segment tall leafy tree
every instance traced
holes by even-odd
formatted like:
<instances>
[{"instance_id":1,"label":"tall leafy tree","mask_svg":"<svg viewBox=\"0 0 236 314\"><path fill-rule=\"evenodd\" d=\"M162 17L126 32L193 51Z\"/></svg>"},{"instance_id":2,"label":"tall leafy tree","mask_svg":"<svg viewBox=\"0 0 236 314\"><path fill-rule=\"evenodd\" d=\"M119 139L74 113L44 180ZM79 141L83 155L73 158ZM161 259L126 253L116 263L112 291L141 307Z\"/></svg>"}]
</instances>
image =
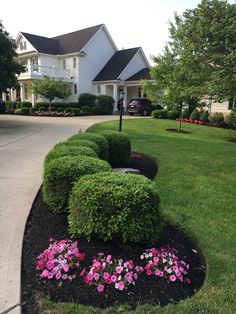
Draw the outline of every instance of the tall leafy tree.
<instances>
[{"instance_id":1,"label":"tall leafy tree","mask_svg":"<svg viewBox=\"0 0 236 314\"><path fill-rule=\"evenodd\" d=\"M51 112L51 104L52 102L55 98L64 99L70 95L70 91L68 89L67 85L61 80L54 80L47 76L43 76L45 77L41 80L35 80L32 84L32 88L35 93L40 95L48 99L50 104L49 109Z\"/></svg>"},{"instance_id":2,"label":"tall leafy tree","mask_svg":"<svg viewBox=\"0 0 236 314\"><path fill-rule=\"evenodd\" d=\"M9 33L5 30L3 25L0 21L0 97L2 92L5 92L7 88L9 88L16 87L17 83L17 79L16 74L19 74L25 70L24 68L16 59L17 55L16 50L15 52L16 46L14 40L10 37Z\"/></svg>"},{"instance_id":3,"label":"tall leafy tree","mask_svg":"<svg viewBox=\"0 0 236 314\"><path fill-rule=\"evenodd\" d=\"M226 1L218 0L202 0L196 9L184 11L183 16L175 15L174 22L170 24L169 32L170 34L170 40L163 53L163 54L153 58L155 64L151 69L152 83L145 82L143 86L149 95L167 104L172 102L181 108L183 104L197 102L200 98L209 97L214 100L223 101L221 100L236 99L236 4L230 4Z\"/></svg>"}]
</instances>

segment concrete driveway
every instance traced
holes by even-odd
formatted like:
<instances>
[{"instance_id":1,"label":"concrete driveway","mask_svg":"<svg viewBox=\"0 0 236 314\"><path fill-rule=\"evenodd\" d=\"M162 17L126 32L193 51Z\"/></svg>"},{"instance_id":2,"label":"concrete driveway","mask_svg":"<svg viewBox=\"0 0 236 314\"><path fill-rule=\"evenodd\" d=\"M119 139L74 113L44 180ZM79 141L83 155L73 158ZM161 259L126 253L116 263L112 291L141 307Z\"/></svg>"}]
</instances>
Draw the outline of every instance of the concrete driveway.
<instances>
[{"instance_id":1,"label":"concrete driveway","mask_svg":"<svg viewBox=\"0 0 236 314\"><path fill-rule=\"evenodd\" d=\"M83 131L95 123L102 121L119 119L119 116L105 116L60 118L52 117L34 117L7 115L0 115L0 313L21 313L20 296L21 256L22 246L25 224L33 202L42 182L43 164L43 160L48 151L59 141L67 138L81 129Z\"/></svg>"}]
</instances>

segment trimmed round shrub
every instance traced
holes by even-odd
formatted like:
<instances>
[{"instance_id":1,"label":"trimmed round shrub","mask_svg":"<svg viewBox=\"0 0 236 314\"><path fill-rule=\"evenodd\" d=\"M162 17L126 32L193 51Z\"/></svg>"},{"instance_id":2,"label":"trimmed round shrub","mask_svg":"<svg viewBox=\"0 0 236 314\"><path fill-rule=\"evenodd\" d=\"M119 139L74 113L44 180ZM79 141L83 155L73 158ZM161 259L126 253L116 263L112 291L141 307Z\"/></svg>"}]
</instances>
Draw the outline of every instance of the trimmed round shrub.
<instances>
[{"instance_id":1,"label":"trimmed round shrub","mask_svg":"<svg viewBox=\"0 0 236 314\"><path fill-rule=\"evenodd\" d=\"M33 107L31 108L30 109L30 113L33 114L38 110L34 107Z\"/></svg>"},{"instance_id":2,"label":"trimmed round shrub","mask_svg":"<svg viewBox=\"0 0 236 314\"><path fill-rule=\"evenodd\" d=\"M91 112L91 110L92 112L91 107L86 105L87 106L83 106L82 105L81 110L83 113Z\"/></svg>"},{"instance_id":3,"label":"trimmed round shrub","mask_svg":"<svg viewBox=\"0 0 236 314\"><path fill-rule=\"evenodd\" d=\"M224 115L220 112L215 112L211 117L210 115L209 121L210 119L210 123L212 126L221 127L224 123Z\"/></svg>"},{"instance_id":4,"label":"trimmed round shrub","mask_svg":"<svg viewBox=\"0 0 236 314\"><path fill-rule=\"evenodd\" d=\"M185 108L183 111L182 116L183 118L188 119L189 119L190 115L190 112L188 108Z\"/></svg>"},{"instance_id":5,"label":"trimmed round shrub","mask_svg":"<svg viewBox=\"0 0 236 314\"><path fill-rule=\"evenodd\" d=\"M49 106L49 103L47 102L39 102L35 104L34 108L36 108L38 112L39 110L40 112L40 108L43 108L41 107L46 108L42 111L46 111Z\"/></svg>"},{"instance_id":6,"label":"trimmed round shrub","mask_svg":"<svg viewBox=\"0 0 236 314\"><path fill-rule=\"evenodd\" d=\"M17 109L17 102L15 101L6 101L5 104L7 109Z\"/></svg>"},{"instance_id":7,"label":"trimmed round shrub","mask_svg":"<svg viewBox=\"0 0 236 314\"><path fill-rule=\"evenodd\" d=\"M67 206L69 194L71 191L73 185L82 175L111 171L110 165L105 161L90 157L84 156L78 156L76 157L68 156L64 157L58 158L46 164L44 169L43 180L43 197L45 202L52 208L55 213L63 212L67 212Z\"/></svg>"},{"instance_id":8,"label":"trimmed round shrub","mask_svg":"<svg viewBox=\"0 0 236 314\"><path fill-rule=\"evenodd\" d=\"M153 110L152 113L152 117L155 118L160 118L161 112L161 110L159 109L155 109L157 110Z\"/></svg>"},{"instance_id":9,"label":"trimmed round shrub","mask_svg":"<svg viewBox=\"0 0 236 314\"><path fill-rule=\"evenodd\" d=\"M75 116L79 116L82 115L81 110L78 108L72 108L72 112Z\"/></svg>"},{"instance_id":10,"label":"trimmed round shrub","mask_svg":"<svg viewBox=\"0 0 236 314\"><path fill-rule=\"evenodd\" d=\"M43 107L39 107L38 110L39 112L43 112L47 110L47 108L42 106Z\"/></svg>"},{"instance_id":11,"label":"trimmed round shrub","mask_svg":"<svg viewBox=\"0 0 236 314\"><path fill-rule=\"evenodd\" d=\"M117 131L109 130L106 130L99 132L99 134L105 137L108 143L108 152L109 158L108 160L111 165L118 165L122 166L128 165L131 159L131 145L130 138L125 134Z\"/></svg>"},{"instance_id":12,"label":"trimmed round shrub","mask_svg":"<svg viewBox=\"0 0 236 314\"><path fill-rule=\"evenodd\" d=\"M26 107L22 107L21 109L22 115L29 115L30 111L30 108Z\"/></svg>"},{"instance_id":13,"label":"trimmed round shrub","mask_svg":"<svg viewBox=\"0 0 236 314\"><path fill-rule=\"evenodd\" d=\"M201 115L200 120L201 120L206 123L210 122L209 121L209 113L207 109L206 111L204 111Z\"/></svg>"},{"instance_id":14,"label":"trimmed round shrub","mask_svg":"<svg viewBox=\"0 0 236 314\"><path fill-rule=\"evenodd\" d=\"M115 101L114 100L111 96L105 95L98 95L96 101L96 106L100 107L102 111L102 114L112 114L113 112L113 106Z\"/></svg>"},{"instance_id":15,"label":"trimmed round shrub","mask_svg":"<svg viewBox=\"0 0 236 314\"><path fill-rule=\"evenodd\" d=\"M174 119L174 120L179 117L179 113L178 110L173 109L168 111L167 112L167 118L170 119Z\"/></svg>"},{"instance_id":16,"label":"trimmed round shrub","mask_svg":"<svg viewBox=\"0 0 236 314\"><path fill-rule=\"evenodd\" d=\"M21 109L26 108L31 108L32 107L32 103L27 101L24 101L20 103L20 105Z\"/></svg>"},{"instance_id":17,"label":"trimmed round shrub","mask_svg":"<svg viewBox=\"0 0 236 314\"><path fill-rule=\"evenodd\" d=\"M59 108L59 107L55 110L59 113L61 113L65 110L63 108Z\"/></svg>"},{"instance_id":18,"label":"trimmed round shrub","mask_svg":"<svg viewBox=\"0 0 236 314\"><path fill-rule=\"evenodd\" d=\"M82 177L74 186L69 199L69 232L74 236L84 236L89 240L94 236L98 237L104 240L117 239L124 241L141 242L151 244L156 241L163 226L163 219L159 210L159 197L155 183L145 177L140 175L110 173L112 174L95 174Z\"/></svg>"},{"instance_id":19,"label":"trimmed round shrub","mask_svg":"<svg viewBox=\"0 0 236 314\"><path fill-rule=\"evenodd\" d=\"M199 111L196 109L194 109L190 116L190 119L193 120L199 120L201 115Z\"/></svg>"},{"instance_id":20,"label":"trimmed round shrub","mask_svg":"<svg viewBox=\"0 0 236 314\"><path fill-rule=\"evenodd\" d=\"M16 115L22 115L22 113L21 109L16 109L15 112Z\"/></svg>"},{"instance_id":21,"label":"trimmed round shrub","mask_svg":"<svg viewBox=\"0 0 236 314\"><path fill-rule=\"evenodd\" d=\"M236 111L232 111L226 116L225 121L228 126L233 129L236 129Z\"/></svg>"},{"instance_id":22,"label":"trimmed round shrub","mask_svg":"<svg viewBox=\"0 0 236 314\"><path fill-rule=\"evenodd\" d=\"M103 114L103 110L100 106L96 105L95 105L93 109L93 113L96 115L102 115Z\"/></svg>"},{"instance_id":23,"label":"trimmed round shrub","mask_svg":"<svg viewBox=\"0 0 236 314\"><path fill-rule=\"evenodd\" d=\"M45 165L52 160L60 157L69 156L87 156L97 158L98 156L95 151L88 147L77 146L73 146L67 145L69 146L64 145L62 146L61 144L61 146L54 148L46 155L45 160Z\"/></svg>"},{"instance_id":24,"label":"trimmed round shrub","mask_svg":"<svg viewBox=\"0 0 236 314\"><path fill-rule=\"evenodd\" d=\"M80 95L78 99L78 102L80 107L83 106L93 106L95 105L96 97L95 95L88 93L84 93L80 94Z\"/></svg>"},{"instance_id":25,"label":"trimmed round shrub","mask_svg":"<svg viewBox=\"0 0 236 314\"><path fill-rule=\"evenodd\" d=\"M84 147L88 147L92 149L97 155L98 157L99 153L99 148L97 144L89 140L86 140L83 139L79 140L74 140L62 142L60 142L54 146L54 149L60 147L67 146Z\"/></svg>"},{"instance_id":26,"label":"trimmed round shrub","mask_svg":"<svg viewBox=\"0 0 236 314\"><path fill-rule=\"evenodd\" d=\"M108 143L106 139L102 136L97 134L87 132L85 133L79 133L72 136L68 139L68 141L75 140L89 140L97 144L99 148L99 158L103 159L104 160L108 160Z\"/></svg>"}]
</instances>

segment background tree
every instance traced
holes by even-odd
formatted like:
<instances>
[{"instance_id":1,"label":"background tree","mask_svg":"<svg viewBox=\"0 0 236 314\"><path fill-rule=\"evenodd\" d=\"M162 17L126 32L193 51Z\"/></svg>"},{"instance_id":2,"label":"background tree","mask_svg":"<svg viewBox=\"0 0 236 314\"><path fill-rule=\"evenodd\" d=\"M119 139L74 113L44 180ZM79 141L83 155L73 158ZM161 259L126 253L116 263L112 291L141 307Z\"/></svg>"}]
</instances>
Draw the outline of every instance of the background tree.
<instances>
[{"instance_id":1,"label":"background tree","mask_svg":"<svg viewBox=\"0 0 236 314\"><path fill-rule=\"evenodd\" d=\"M10 37L9 33L4 30L4 27L0 20L0 98L3 91L4 93L8 87L9 88L16 87L17 83L17 79L16 74L19 74L25 70L23 66L19 64L16 58L17 54L15 51L16 47L14 40Z\"/></svg>"},{"instance_id":2,"label":"background tree","mask_svg":"<svg viewBox=\"0 0 236 314\"><path fill-rule=\"evenodd\" d=\"M143 87L150 97L165 104L170 104L178 106L181 109L184 104L197 105L201 99L207 96L214 100L222 101L232 99L235 103L236 91L236 4L230 4L226 1L216 0L203 0L196 9L184 11L183 16L175 15L174 22L170 24L169 32L170 34L170 40L162 55L153 58L155 64L151 69L150 73L154 81L153 83L144 82Z\"/></svg>"},{"instance_id":3,"label":"background tree","mask_svg":"<svg viewBox=\"0 0 236 314\"><path fill-rule=\"evenodd\" d=\"M52 102L55 98L64 99L70 95L71 94L66 84L62 80L56 80L52 79L47 76L43 76L45 77L41 80L35 80L32 84L32 88L34 92L34 93L39 94L49 100L49 111L51 111L51 106Z\"/></svg>"}]
</instances>

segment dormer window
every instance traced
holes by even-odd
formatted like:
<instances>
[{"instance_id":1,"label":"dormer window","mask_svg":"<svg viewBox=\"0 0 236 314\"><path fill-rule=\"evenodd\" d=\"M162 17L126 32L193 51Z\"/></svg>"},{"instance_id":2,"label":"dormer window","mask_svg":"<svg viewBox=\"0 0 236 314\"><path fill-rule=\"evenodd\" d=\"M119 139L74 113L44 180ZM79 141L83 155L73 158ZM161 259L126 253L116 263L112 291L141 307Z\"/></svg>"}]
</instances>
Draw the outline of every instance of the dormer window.
<instances>
[{"instance_id":1,"label":"dormer window","mask_svg":"<svg viewBox=\"0 0 236 314\"><path fill-rule=\"evenodd\" d=\"M26 50L26 41L22 41L21 43L20 41L20 49L21 51Z\"/></svg>"}]
</instances>

